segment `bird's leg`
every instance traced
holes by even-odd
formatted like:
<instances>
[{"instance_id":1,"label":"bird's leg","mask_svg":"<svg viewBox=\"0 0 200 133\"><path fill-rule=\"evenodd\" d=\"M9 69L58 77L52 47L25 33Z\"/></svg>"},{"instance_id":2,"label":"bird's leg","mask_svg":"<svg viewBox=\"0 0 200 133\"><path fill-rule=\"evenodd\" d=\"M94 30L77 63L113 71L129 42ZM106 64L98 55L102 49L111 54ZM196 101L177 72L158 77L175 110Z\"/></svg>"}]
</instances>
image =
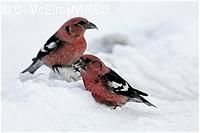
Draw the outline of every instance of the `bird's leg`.
<instances>
[{"instance_id":1,"label":"bird's leg","mask_svg":"<svg viewBox=\"0 0 200 133\"><path fill-rule=\"evenodd\" d=\"M120 106L118 105L116 105L112 108L115 109L116 109L116 107Z\"/></svg>"},{"instance_id":2,"label":"bird's leg","mask_svg":"<svg viewBox=\"0 0 200 133\"><path fill-rule=\"evenodd\" d=\"M55 74L55 66L52 66L53 71Z\"/></svg>"},{"instance_id":3,"label":"bird's leg","mask_svg":"<svg viewBox=\"0 0 200 133\"><path fill-rule=\"evenodd\" d=\"M55 68L58 73L60 74L60 72L57 66L56 68Z\"/></svg>"},{"instance_id":4,"label":"bird's leg","mask_svg":"<svg viewBox=\"0 0 200 133\"><path fill-rule=\"evenodd\" d=\"M60 65L52 65L52 68L54 72L57 71L60 75L60 72L58 68L60 67L61 68L63 67Z\"/></svg>"}]
</instances>

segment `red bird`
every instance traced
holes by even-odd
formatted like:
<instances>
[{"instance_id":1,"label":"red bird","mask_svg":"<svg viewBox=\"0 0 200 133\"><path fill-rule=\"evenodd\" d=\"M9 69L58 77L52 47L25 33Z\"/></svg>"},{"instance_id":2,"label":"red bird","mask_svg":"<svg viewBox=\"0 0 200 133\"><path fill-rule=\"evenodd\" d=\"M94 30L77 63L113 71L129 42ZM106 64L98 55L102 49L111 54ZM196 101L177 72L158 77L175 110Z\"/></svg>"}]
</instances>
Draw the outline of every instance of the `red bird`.
<instances>
[{"instance_id":1,"label":"red bird","mask_svg":"<svg viewBox=\"0 0 200 133\"><path fill-rule=\"evenodd\" d=\"M90 22L86 19L81 17L76 17L69 20L61 26L61 27L54 35L49 38L45 44L40 50L35 58L32 59L33 63L26 69L21 73L23 73L27 72L27 71L32 74L41 66L44 64L59 72L58 67L71 66L74 61L80 58L83 54L86 48L86 42L84 38L84 34L86 29L92 29L96 28L97 29L96 25Z\"/></svg>"},{"instance_id":2,"label":"red bird","mask_svg":"<svg viewBox=\"0 0 200 133\"><path fill-rule=\"evenodd\" d=\"M121 106L123 105L129 101L140 102L145 104L149 106L153 106L156 107L156 106L152 104L142 97L143 96L148 96L148 94L133 88L133 87L115 72L110 68L105 65L100 59L92 55L85 54L78 60L72 65L75 70L80 72L84 83L85 88L92 93L93 97L95 98L97 102L105 104L109 106L113 106L115 110L116 106Z\"/></svg>"}]
</instances>

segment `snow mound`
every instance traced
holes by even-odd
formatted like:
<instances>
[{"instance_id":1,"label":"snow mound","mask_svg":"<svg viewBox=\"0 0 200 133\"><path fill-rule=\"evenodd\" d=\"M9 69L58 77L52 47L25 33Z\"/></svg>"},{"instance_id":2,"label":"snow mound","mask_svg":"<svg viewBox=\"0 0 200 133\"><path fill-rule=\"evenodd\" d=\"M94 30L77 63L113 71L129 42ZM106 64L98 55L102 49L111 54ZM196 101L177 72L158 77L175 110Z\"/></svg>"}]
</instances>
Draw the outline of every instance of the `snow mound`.
<instances>
[{"instance_id":1,"label":"snow mound","mask_svg":"<svg viewBox=\"0 0 200 133\"><path fill-rule=\"evenodd\" d=\"M49 80L47 75L43 75L34 80L30 80L25 82L16 81L12 83L12 85L6 87L7 91L2 94L2 130L5 131L192 131L196 131L198 127L198 120L196 116L198 113L197 102L193 100L187 101L180 101L172 102L165 100L159 100L149 96L147 99L158 106L158 108L149 107L143 104L133 103L127 103L124 107L114 110L105 106L96 103L91 94L87 91L85 91L82 81L68 83L64 81L54 80Z\"/></svg>"},{"instance_id":2,"label":"snow mound","mask_svg":"<svg viewBox=\"0 0 200 133\"><path fill-rule=\"evenodd\" d=\"M98 52L111 53L114 46L116 45L120 45L125 46L129 44L129 39L127 35L118 33L114 33L112 34L104 35L104 36L97 39L93 41L92 42L93 45L89 45L89 48L88 49L93 52Z\"/></svg>"},{"instance_id":3,"label":"snow mound","mask_svg":"<svg viewBox=\"0 0 200 133\"><path fill-rule=\"evenodd\" d=\"M51 71L49 75L49 79L54 80L63 80L67 82L72 82L80 80L80 74L76 72L75 71L72 67L69 67L65 68L58 68L59 72L55 71L56 72L52 71Z\"/></svg>"}]
</instances>

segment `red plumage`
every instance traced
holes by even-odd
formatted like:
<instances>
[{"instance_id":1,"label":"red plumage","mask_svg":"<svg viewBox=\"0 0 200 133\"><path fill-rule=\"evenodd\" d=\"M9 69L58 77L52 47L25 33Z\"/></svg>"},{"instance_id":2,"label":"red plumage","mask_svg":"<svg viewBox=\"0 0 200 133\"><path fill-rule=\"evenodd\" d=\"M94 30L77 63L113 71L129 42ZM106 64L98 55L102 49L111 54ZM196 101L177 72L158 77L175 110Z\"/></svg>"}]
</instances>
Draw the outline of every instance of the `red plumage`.
<instances>
[{"instance_id":1,"label":"red plumage","mask_svg":"<svg viewBox=\"0 0 200 133\"><path fill-rule=\"evenodd\" d=\"M104 81L99 79L94 73L93 76L87 74L87 73L83 72L82 75L83 80L85 88L90 91L93 96L96 100L97 102L105 104L109 106L116 106L116 105L120 106L126 103L128 99L128 97L116 94L117 93L114 93L107 88L107 86Z\"/></svg>"},{"instance_id":2,"label":"red plumage","mask_svg":"<svg viewBox=\"0 0 200 133\"><path fill-rule=\"evenodd\" d=\"M85 50L87 45L85 40L84 37L82 37L76 40L72 43L69 45L64 45L59 48L54 52L49 54L42 59L43 63L47 65L52 65L59 64L63 66L71 66L72 63L76 60L80 58L80 56L82 56Z\"/></svg>"},{"instance_id":3,"label":"red plumage","mask_svg":"<svg viewBox=\"0 0 200 133\"><path fill-rule=\"evenodd\" d=\"M140 102L144 103L149 106L150 106L156 107L141 96L147 96L149 95L145 93L131 87L128 82L127 82L115 72L110 68L105 65L98 57L91 55L85 54L87 55L83 55L80 59L75 62L73 66L75 70L79 71L81 74L85 88L89 91L90 91L94 98L99 102L107 105L116 107L117 106L121 106L125 104L126 102L131 101Z\"/></svg>"},{"instance_id":4,"label":"red plumage","mask_svg":"<svg viewBox=\"0 0 200 133\"><path fill-rule=\"evenodd\" d=\"M49 38L45 44L40 50L37 55L33 60L33 63L26 69L21 73L23 73L28 71L29 73L33 74L40 66L44 64L58 71L57 67L71 66L73 62L82 56L85 50L87 45L84 36L86 29L92 29L96 28L97 29L96 25L90 22L86 19L81 17L76 17L69 20L63 24L60 28L53 36Z\"/></svg>"}]
</instances>

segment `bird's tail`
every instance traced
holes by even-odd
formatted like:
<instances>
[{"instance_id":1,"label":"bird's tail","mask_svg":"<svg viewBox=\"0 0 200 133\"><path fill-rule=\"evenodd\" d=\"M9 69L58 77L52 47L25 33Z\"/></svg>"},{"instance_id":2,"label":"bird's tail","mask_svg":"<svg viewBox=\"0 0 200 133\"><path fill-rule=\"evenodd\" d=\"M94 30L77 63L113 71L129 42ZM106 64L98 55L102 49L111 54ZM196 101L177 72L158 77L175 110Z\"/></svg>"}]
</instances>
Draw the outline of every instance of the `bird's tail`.
<instances>
[{"instance_id":1,"label":"bird's tail","mask_svg":"<svg viewBox=\"0 0 200 133\"><path fill-rule=\"evenodd\" d=\"M29 73L33 74L39 67L43 65L42 61L40 60L35 59L34 61L33 59L33 62L28 68L21 72L22 73L24 73L28 71Z\"/></svg>"},{"instance_id":2,"label":"bird's tail","mask_svg":"<svg viewBox=\"0 0 200 133\"><path fill-rule=\"evenodd\" d=\"M152 106L158 108L156 106L151 103L141 96L140 96L136 98L132 98L131 100L135 102L138 102L143 103L149 106Z\"/></svg>"}]
</instances>

